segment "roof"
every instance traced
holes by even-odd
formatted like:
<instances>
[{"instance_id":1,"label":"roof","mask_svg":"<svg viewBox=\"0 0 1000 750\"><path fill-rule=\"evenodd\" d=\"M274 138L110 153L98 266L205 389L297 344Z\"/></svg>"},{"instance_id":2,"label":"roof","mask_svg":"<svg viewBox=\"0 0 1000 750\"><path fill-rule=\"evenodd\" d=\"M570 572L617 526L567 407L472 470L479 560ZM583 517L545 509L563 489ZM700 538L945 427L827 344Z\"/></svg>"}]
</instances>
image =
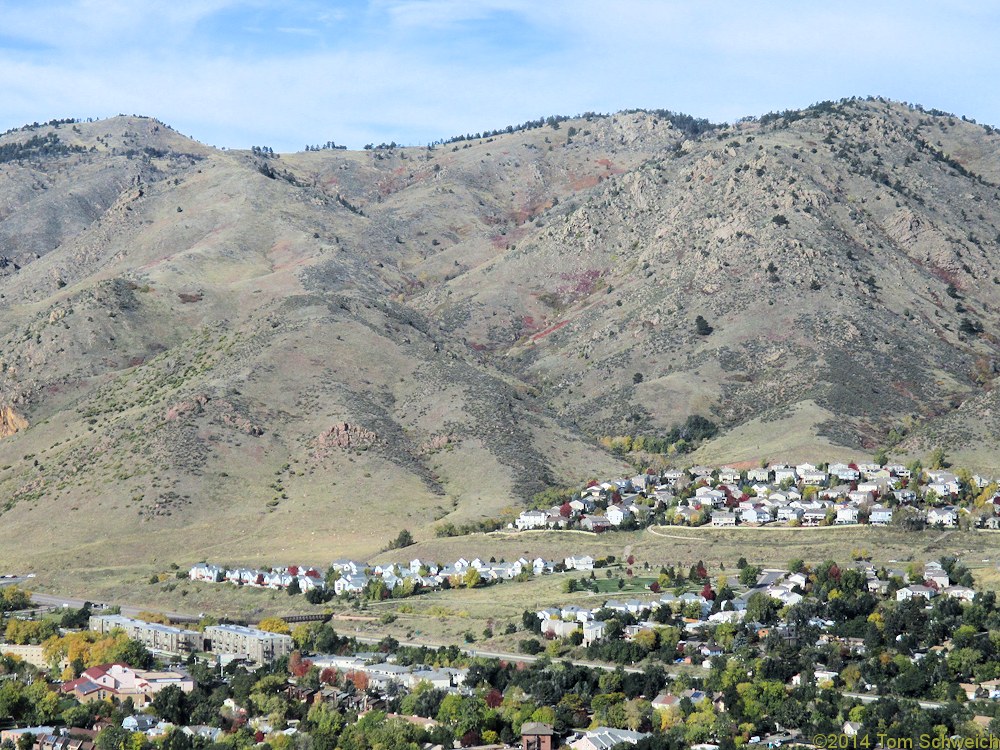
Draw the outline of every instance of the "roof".
<instances>
[{"instance_id":1,"label":"roof","mask_svg":"<svg viewBox=\"0 0 1000 750\"><path fill-rule=\"evenodd\" d=\"M535 736L542 735L554 735L555 733L552 726L538 722L527 722L522 725L522 736L527 735Z\"/></svg>"},{"instance_id":2,"label":"roof","mask_svg":"<svg viewBox=\"0 0 1000 750\"><path fill-rule=\"evenodd\" d=\"M589 732L585 735L584 739L589 741L593 746L599 750L609 750L613 747L624 742L635 744L640 740L651 735L644 733L606 727L598 727L594 730Z\"/></svg>"}]
</instances>

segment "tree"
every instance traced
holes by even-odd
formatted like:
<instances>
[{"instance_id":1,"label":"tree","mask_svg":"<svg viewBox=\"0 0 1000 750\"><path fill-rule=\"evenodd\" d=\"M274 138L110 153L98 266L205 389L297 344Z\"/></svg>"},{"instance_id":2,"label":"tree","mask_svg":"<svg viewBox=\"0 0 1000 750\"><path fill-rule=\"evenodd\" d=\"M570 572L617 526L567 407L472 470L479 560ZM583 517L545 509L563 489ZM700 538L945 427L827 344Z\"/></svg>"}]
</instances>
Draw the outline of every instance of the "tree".
<instances>
[{"instance_id":1,"label":"tree","mask_svg":"<svg viewBox=\"0 0 1000 750\"><path fill-rule=\"evenodd\" d=\"M935 447L932 451L928 459L929 465L931 469L942 469L947 468L951 465L947 460L947 456L945 450L940 447Z\"/></svg>"},{"instance_id":2,"label":"tree","mask_svg":"<svg viewBox=\"0 0 1000 750\"><path fill-rule=\"evenodd\" d=\"M698 315L695 320L696 332L698 335L707 336L711 334L714 329L702 315Z\"/></svg>"},{"instance_id":3,"label":"tree","mask_svg":"<svg viewBox=\"0 0 1000 750\"><path fill-rule=\"evenodd\" d=\"M152 706L157 716L175 725L181 726L187 724L188 715L187 696L178 685L168 685L156 693L152 702Z\"/></svg>"},{"instance_id":4,"label":"tree","mask_svg":"<svg viewBox=\"0 0 1000 750\"><path fill-rule=\"evenodd\" d=\"M104 729L97 735L96 744L97 750L128 750L130 747L131 733L119 726L112 725Z\"/></svg>"},{"instance_id":5,"label":"tree","mask_svg":"<svg viewBox=\"0 0 1000 750\"><path fill-rule=\"evenodd\" d=\"M479 571L474 568L470 567L467 571L463 578L463 582L466 587L471 588L478 586L481 581L481 577Z\"/></svg>"},{"instance_id":6,"label":"tree","mask_svg":"<svg viewBox=\"0 0 1000 750\"><path fill-rule=\"evenodd\" d=\"M297 577L293 577L289 585L286 590L289 596L301 594L301 588Z\"/></svg>"},{"instance_id":7,"label":"tree","mask_svg":"<svg viewBox=\"0 0 1000 750\"><path fill-rule=\"evenodd\" d=\"M31 592L22 589L15 585L3 587L0 597L0 611L14 611L28 608L31 604Z\"/></svg>"},{"instance_id":8,"label":"tree","mask_svg":"<svg viewBox=\"0 0 1000 750\"><path fill-rule=\"evenodd\" d=\"M542 650L542 646L538 639L532 638L520 641L517 648L523 653L532 655L537 654Z\"/></svg>"},{"instance_id":9,"label":"tree","mask_svg":"<svg viewBox=\"0 0 1000 750\"><path fill-rule=\"evenodd\" d=\"M395 540L390 543L389 548L392 549L399 549L413 545L415 543L410 531L403 529L398 534Z\"/></svg>"},{"instance_id":10,"label":"tree","mask_svg":"<svg viewBox=\"0 0 1000 750\"><path fill-rule=\"evenodd\" d=\"M258 624L258 629L268 632L279 634L291 635L290 627L286 621L277 617L269 617L261 620Z\"/></svg>"},{"instance_id":11,"label":"tree","mask_svg":"<svg viewBox=\"0 0 1000 750\"><path fill-rule=\"evenodd\" d=\"M739 577L740 583L747 586L753 586L756 582L761 573L761 567L754 565L746 565L741 569Z\"/></svg>"},{"instance_id":12,"label":"tree","mask_svg":"<svg viewBox=\"0 0 1000 750\"><path fill-rule=\"evenodd\" d=\"M643 382L644 378L643 373L639 372L634 373L632 378L633 384L639 384Z\"/></svg>"}]
</instances>

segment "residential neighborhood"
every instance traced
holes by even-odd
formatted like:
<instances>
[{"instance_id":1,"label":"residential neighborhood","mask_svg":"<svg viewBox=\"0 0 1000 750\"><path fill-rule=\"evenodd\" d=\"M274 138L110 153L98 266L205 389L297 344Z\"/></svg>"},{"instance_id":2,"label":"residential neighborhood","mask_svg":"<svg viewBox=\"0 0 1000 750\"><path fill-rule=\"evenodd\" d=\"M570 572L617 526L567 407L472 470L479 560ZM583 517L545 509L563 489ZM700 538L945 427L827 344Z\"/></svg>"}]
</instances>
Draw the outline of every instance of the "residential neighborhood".
<instances>
[{"instance_id":1,"label":"residential neighborhood","mask_svg":"<svg viewBox=\"0 0 1000 750\"><path fill-rule=\"evenodd\" d=\"M781 464L746 470L729 467L698 466L599 482L595 480L561 504L521 512L509 527L521 531L544 529L578 529L597 533L619 529L629 530L656 524L707 525L718 527L781 525L806 527L865 524L906 528L938 527L942 529L964 527L1000 529L1000 486L995 480L976 475L962 477L949 471L873 463L802 464L792 466Z\"/></svg>"},{"instance_id":2,"label":"residential neighborhood","mask_svg":"<svg viewBox=\"0 0 1000 750\"><path fill-rule=\"evenodd\" d=\"M197 563L188 572L190 580L213 583L228 583L238 586L287 590L298 585L297 591L327 592L331 596L366 596L411 595L420 591L474 585L483 585L547 574L559 569L593 569L594 558L583 556L554 562L540 557L529 559L522 557L511 562L462 558L445 565L416 558L405 564L392 563L374 564L360 561L343 559L333 561L322 575L313 568L301 568L295 565L271 569L227 568L209 563Z\"/></svg>"},{"instance_id":3,"label":"residential neighborhood","mask_svg":"<svg viewBox=\"0 0 1000 750\"><path fill-rule=\"evenodd\" d=\"M318 619L290 628L280 620L266 623L285 634L236 625L202 623L190 629L113 614L62 613L66 626L45 641L38 664L11 657L0 643L0 663L5 673L0 698L17 693L19 701L4 703L15 726L4 735L24 750L104 750L109 740L148 750L204 749L215 743L237 750L263 744L293 750L302 741L317 749L426 750L436 747L608 750L625 747L808 746L816 733L842 734L871 742L879 735L901 739L936 730L970 743L1000 726L1000 610L994 593L980 590L969 567L954 557L928 558L893 565L860 556L845 562L790 560L787 566L763 568L741 558L731 569L711 571L700 561L686 571L671 564L649 570L644 590L593 600L600 582L593 557L577 556L559 562L568 583L565 603L528 611L503 627L522 655L486 656L469 648L404 645L390 635L365 645ZM339 572L364 576L368 566L337 561ZM10 635L52 632L9 625Z\"/></svg>"}]
</instances>

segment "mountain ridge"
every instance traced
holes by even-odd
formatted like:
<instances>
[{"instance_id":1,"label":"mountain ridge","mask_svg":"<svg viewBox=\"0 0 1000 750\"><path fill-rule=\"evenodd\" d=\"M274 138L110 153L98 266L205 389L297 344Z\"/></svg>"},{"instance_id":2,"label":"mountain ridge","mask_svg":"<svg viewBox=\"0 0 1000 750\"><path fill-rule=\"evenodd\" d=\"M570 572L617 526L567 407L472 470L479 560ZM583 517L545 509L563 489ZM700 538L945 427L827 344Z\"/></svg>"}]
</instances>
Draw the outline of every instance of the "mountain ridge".
<instances>
[{"instance_id":1,"label":"mountain ridge","mask_svg":"<svg viewBox=\"0 0 1000 750\"><path fill-rule=\"evenodd\" d=\"M987 127L881 100L855 100L691 134L648 112L583 118L429 148L329 149L289 154L211 149L142 117L43 126L0 136L0 146L53 136L67 147L0 163L0 394L7 434L0 442L0 522L15 541L5 555L59 562L37 551L48 533L68 540L62 553L122 564L146 543L192 560L214 550L260 549L258 534L295 550L368 554L407 526L426 538L440 522L475 523L546 488L629 471L628 463L850 457L885 446L906 457L940 446L975 469L995 466L992 384L997 371L1000 138ZM661 438L695 415L715 423L720 431L688 456L608 453L599 439L623 435ZM129 542L101 551L108 528ZM216 527L229 529L234 540L219 541Z\"/></svg>"}]
</instances>

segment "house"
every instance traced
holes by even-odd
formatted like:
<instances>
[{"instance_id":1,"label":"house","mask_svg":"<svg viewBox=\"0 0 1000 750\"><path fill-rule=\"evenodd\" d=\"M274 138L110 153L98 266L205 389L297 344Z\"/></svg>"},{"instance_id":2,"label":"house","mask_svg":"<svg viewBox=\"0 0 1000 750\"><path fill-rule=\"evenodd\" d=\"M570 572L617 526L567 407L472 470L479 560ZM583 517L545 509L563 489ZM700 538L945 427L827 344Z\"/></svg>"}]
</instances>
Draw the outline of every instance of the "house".
<instances>
[{"instance_id":1,"label":"house","mask_svg":"<svg viewBox=\"0 0 1000 750\"><path fill-rule=\"evenodd\" d=\"M651 706L653 710L664 710L679 706L681 698L669 692L658 694L651 702Z\"/></svg>"},{"instance_id":2,"label":"house","mask_svg":"<svg viewBox=\"0 0 1000 750\"><path fill-rule=\"evenodd\" d=\"M740 516L742 523L763 524L771 521L771 514L762 504L757 504L749 508L741 509Z\"/></svg>"},{"instance_id":3,"label":"house","mask_svg":"<svg viewBox=\"0 0 1000 750\"><path fill-rule=\"evenodd\" d=\"M945 597L957 598L961 600L971 602L975 596L975 591L969 587L957 586L947 586L942 588L941 592Z\"/></svg>"},{"instance_id":4,"label":"house","mask_svg":"<svg viewBox=\"0 0 1000 750\"><path fill-rule=\"evenodd\" d=\"M516 527L521 530L545 528L548 521L548 514L540 510L529 510L521 513L515 521Z\"/></svg>"},{"instance_id":5,"label":"house","mask_svg":"<svg viewBox=\"0 0 1000 750\"><path fill-rule=\"evenodd\" d=\"M853 506L842 506L837 509L835 522L837 525L856 524L859 522L859 511L857 507Z\"/></svg>"},{"instance_id":6,"label":"house","mask_svg":"<svg viewBox=\"0 0 1000 750\"><path fill-rule=\"evenodd\" d=\"M560 611L560 618L567 621L573 621L584 622L593 618L591 610L575 605L564 605Z\"/></svg>"},{"instance_id":7,"label":"house","mask_svg":"<svg viewBox=\"0 0 1000 750\"><path fill-rule=\"evenodd\" d=\"M860 505L873 502L875 498L875 493L870 490L864 490L858 489L847 493L848 500L855 504Z\"/></svg>"},{"instance_id":8,"label":"house","mask_svg":"<svg viewBox=\"0 0 1000 750\"><path fill-rule=\"evenodd\" d=\"M533 560L531 564L533 575L542 575L546 573L552 573L554 568L554 564L544 559L545 558L538 557Z\"/></svg>"},{"instance_id":9,"label":"house","mask_svg":"<svg viewBox=\"0 0 1000 750\"><path fill-rule=\"evenodd\" d=\"M794 521L801 522L804 514L803 508L790 506L779 506L777 510L777 521L791 522Z\"/></svg>"},{"instance_id":10,"label":"house","mask_svg":"<svg viewBox=\"0 0 1000 750\"><path fill-rule=\"evenodd\" d=\"M720 507L725 504L726 494L724 491L707 487L701 487L696 490L695 496L698 502L711 505L715 507Z\"/></svg>"},{"instance_id":11,"label":"house","mask_svg":"<svg viewBox=\"0 0 1000 750\"><path fill-rule=\"evenodd\" d=\"M608 521L615 526L620 526L627 520L633 518L633 515L630 511L623 507L618 505L612 505L607 508L605 515Z\"/></svg>"},{"instance_id":12,"label":"house","mask_svg":"<svg viewBox=\"0 0 1000 750\"><path fill-rule=\"evenodd\" d=\"M225 576L225 570L219 566L202 562L195 565L189 570L189 578L196 581L219 582L223 580Z\"/></svg>"},{"instance_id":13,"label":"house","mask_svg":"<svg viewBox=\"0 0 1000 750\"><path fill-rule=\"evenodd\" d=\"M521 750L552 750L553 744L554 731L552 726L538 722L526 722L521 726L522 734Z\"/></svg>"},{"instance_id":14,"label":"house","mask_svg":"<svg viewBox=\"0 0 1000 750\"><path fill-rule=\"evenodd\" d=\"M70 736L68 733L58 734L51 733L36 735L36 740L33 746L33 750L94 750L95 746L94 742L77 735L81 730L73 730L74 736Z\"/></svg>"},{"instance_id":15,"label":"house","mask_svg":"<svg viewBox=\"0 0 1000 750\"><path fill-rule=\"evenodd\" d=\"M156 726L158 719L154 716L147 714L136 714L126 717L122 722L121 727L131 732L146 732Z\"/></svg>"},{"instance_id":16,"label":"house","mask_svg":"<svg viewBox=\"0 0 1000 750\"><path fill-rule=\"evenodd\" d=\"M890 583L889 581L880 580L875 578L867 579L866 588L870 593L885 596L888 594Z\"/></svg>"},{"instance_id":17,"label":"house","mask_svg":"<svg viewBox=\"0 0 1000 750\"><path fill-rule=\"evenodd\" d=\"M741 479L741 474L739 470L731 467L724 467L720 469L719 478L720 483L729 484L738 484Z\"/></svg>"},{"instance_id":18,"label":"house","mask_svg":"<svg viewBox=\"0 0 1000 750\"><path fill-rule=\"evenodd\" d=\"M869 515L869 521L872 525L885 526L891 524L893 512L891 508L879 505L876 505L871 508Z\"/></svg>"},{"instance_id":19,"label":"house","mask_svg":"<svg viewBox=\"0 0 1000 750\"><path fill-rule=\"evenodd\" d=\"M578 570L585 571L594 569L594 558L588 555L581 556L573 556L565 558L564 564L567 570Z\"/></svg>"},{"instance_id":20,"label":"house","mask_svg":"<svg viewBox=\"0 0 1000 750\"><path fill-rule=\"evenodd\" d=\"M736 526L736 515L730 511L716 511L712 513L711 521L711 525L716 527L727 526Z\"/></svg>"},{"instance_id":21,"label":"house","mask_svg":"<svg viewBox=\"0 0 1000 750\"><path fill-rule=\"evenodd\" d=\"M819 526L826 518L826 509L810 509L804 511L802 519L802 526Z\"/></svg>"},{"instance_id":22,"label":"house","mask_svg":"<svg viewBox=\"0 0 1000 750\"><path fill-rule=\"evenodd\" d=\"M334 593L339 596L345 594L357 594L363 592L369 581L368 576L362 574L358 575L348 575L337 580L334 584Z\"/></svg>"},{"instance_id":23,"label":"house","mask_svg":"<svg viewBox=\"0 0 1000 750\"><path fill-rule=\"evenodd\" d=\"M948 575L943 570L937 569L932 569L928 566L925 576L925 580L933 583L940 590L946 587L950 586L951 582Z\"/></svg>"},{"instance_id":24,"label":"house","mask_svg":"<svg viewBox=\"0 0 1000 750\"><path fill-rule=\"evenodd\" d=\"M782 465L780 466L771 467L774 473L774 481L777 485L787 480L793 484L797 483L798 479L795 468Z\"/></svg>"},{"instance_id":25,"label":"house","mask_svg":"<svg viewBox=\"0 0 1000 750\"><path fill-rule=\"evenodd\" d=\"M958 516L957 509L953 506L947 506L942 508L932 508L927 511L927 523L930 525L941 525L947 528L952 528L958 525Z\"/></svg>"},{"instance_id":26,"label":"house","mask_svg":"<svg viewBox=\"0 0 1000 750\"><path fill-rule=\"evenodd\" d=\"M848 482L857 481L860 477L860 471L857 469L842 463L835 463L828 467L829 473L837 477L844 482Z\"/></svg>"},{"instance_id":27,"label":"house","mask_svg":"<svg viewBox=\"0 0 1000 750\"><path fill-rule=\"evenodd\" d=\"M580 526L587 531L598 532L604 531L612 526L611 521L605 516L597 516L593 515L584 517L580 522Z\"/></svg>"},{"instance_id":28,"label":"house","mask_svg":"<svg viewBox=\"0 0 1000 750\"><path fill-rule=\"evenodd\" d=\"M808 581L808 577L800 572L788 575L787 580L788 584L792 586L805 587Z\"/></svg>"},{"instance_id":29,"label":"house","mask_svg":"<svg viewBox=\"0 0 1000 750\"><path fill-rule=\"evenodd\" d=\"M801 481L806 485L821 486L826 484L828 476L825 472L814 470L801 471L797 468Z\"/></svg>"},{"instance_id":30,"label":"house","mask_svg":"<svg viewBox=\"0 0 1000 750\"><path fill-rule=\"evenodd\" d=\"M605 622L597 620L590 620L583 623L582 631L583 633L583 645L588 646L604 637L605 631Z\"/></svg>"},{"instance_id":31,"label":"house","mask_svg":"<svg viewBox=\"0 0 1000 750\"><path fill-rule=\"evenodd\" d=\"M575 620L571 621L565 621L557 619L547 619L542 621L541 626L542 632L546 634L551 634L557 637L567 637L581 628L581 623Z\"/></svg>"},{"instance_id":32,"label":"house","mask_svg":"<svg viewBox=\"0 0 1000 750\"><path fill-rule=\"evenodd\" d=\"M936 593L932 588L921 585L912 585L899 589L896 593L897 601L903 601L911 599L918 596L921 596L928 600L933 597Z\"/></svg>"},{"instance_id":33,"label":"house","mask_svg":"<svg viewBox=\"0 0 1000 750\"><path fill-rule=\"evenodd\" d=\"M891 475L899 478L909 480L911 477L911 473L909 469L902 465L898 464L889 464L883 468L891 474Z\"/></svg>"},{"instance_id":34,"label":"house","mask_svg":"<svg viewBox=\"0 0 1000 750\"><path fill-rule=\"evenodd\" d=\"M61 691L74 696L81 702L90 702L96 700L132 698L134 703L141 706L152 700L153 696L168 685L175 685L185 692L191 692L194 688L194 682L191 677L178 672L156 672L136 670L122 663L110 663L89 668L82 673L80 677L64 683L61 687Z\"/></svg>"},{"instance_id":35,"label":"house","mask_svg":"<svg viewBox=\"0 0 1000 750\"><path fill-rule=\"evenodd\" d=\"M690 507L680 507L675 512L675 518L679 519L689 524L698 520L701 516L701 512Z\"/></svg>"},{"instance_id":36,"label":"house","mask_svg":"<svg viewBox=\"0 0 1000 750\"><path fill-rule=\"evenodd\" d=\"M927 473L931 480L928 484L928 489L933 489L941 497L953 496L958 495L961 489L960 482L958 478L955 474L944 471L931 471Z\"/></svg>"}]
</instances>

